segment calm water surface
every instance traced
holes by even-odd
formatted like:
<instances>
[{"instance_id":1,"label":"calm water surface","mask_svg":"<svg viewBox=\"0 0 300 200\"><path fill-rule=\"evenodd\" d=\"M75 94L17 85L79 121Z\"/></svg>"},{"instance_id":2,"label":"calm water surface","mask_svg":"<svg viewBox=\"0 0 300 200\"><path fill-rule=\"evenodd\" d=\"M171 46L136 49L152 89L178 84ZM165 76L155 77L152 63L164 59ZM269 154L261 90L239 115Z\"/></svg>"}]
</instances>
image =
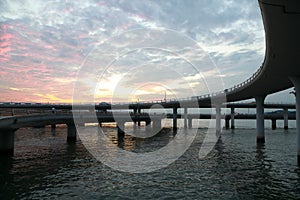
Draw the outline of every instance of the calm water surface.
<instances>
[{"instance_id":1,"label":"calm water surface","mask_svg":"<svg viewBox=\"0 0 300 200\"><path fill-rule=\"evenodd\" d=\"M13 158L1 158L0 167L0 199L116 199L255 199L300 199L300 171L296 164L295 128L286 131L282 129L272 130L266 130L266 144L262 146L256 146L256 129L248 129L224 130L220 140L206 158L199 160L198 154L206 129L199 129L197 137L189 149L178 160L167 167L154 172L138 174L115 171L93 158L80 141L72 145L66 142L66 127L59 127L55 129L47 128L29 128L17 130L15 138L15 154ZM130 151L155 150L165 145L174 137L172 131L149 139L135 139L126 135L122 144L123 148ZM118 145L116 129L112 128L104 128L106 134Z\"/></svg>"}]
</instances>

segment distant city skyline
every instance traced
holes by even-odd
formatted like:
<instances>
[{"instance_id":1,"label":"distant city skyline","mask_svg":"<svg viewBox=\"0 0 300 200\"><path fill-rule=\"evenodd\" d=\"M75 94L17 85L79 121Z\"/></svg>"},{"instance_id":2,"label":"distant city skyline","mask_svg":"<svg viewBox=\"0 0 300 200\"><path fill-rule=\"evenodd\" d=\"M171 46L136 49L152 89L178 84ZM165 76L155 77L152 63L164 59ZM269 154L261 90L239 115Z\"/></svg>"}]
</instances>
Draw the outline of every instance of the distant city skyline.
<instances>
[{"instance_id":1,"label":"distant city skyline","mask_svg":"<svg viewBox=\"0 0 300 200\"><path fill-rule=\"evenodd\" d=\"M207 88L201 76L212 78L217 76L222 79L224 88L228 88L240 83L250 77L262 64L265 52L265 41L263 25L259 7L257 1L248 0L236 1L140 1L136 0L128 1L88 1L84 0L65 2L47 0L43 1L27 0L21 2L5 0L0 2L0 77L0 102L61 102L68 103L72 102L74 85L79 79L82 96L81 101L85 101L85 93L94 92L95 101L140 101L154 99L164 99L166 93L168 98L179 98L197 95L201 95L220 89L216 87ZM91 56L94 52L101 53L98 48L102 48L101 44L113 38L136 29L153 30L167 29L176 32L184 37L189 38L205 51L219 72L204 67L200 72L189 70L190 65L171 52L162 49L148 50L140 50L130 54L122 56L106 70L105 62L99 58L96 65L91 59L98 59L97 55ZM290 89L268 97L265 101L280 102L294 102L294 97L289 93ZM106 50L118 46L126 47L132 45L123 40L105 45ZM100 70L101 74L96 74L99 79L93 81L89 74ZM141 37L150 40L152 36L145 34L132 41L139 43ZM162 41L166 40L166 47L169 43L168 38L160 35ZM185 41L176 41L184 45ZM194 57L199 54L187 56Z\"/></svg>"}]
</instances>

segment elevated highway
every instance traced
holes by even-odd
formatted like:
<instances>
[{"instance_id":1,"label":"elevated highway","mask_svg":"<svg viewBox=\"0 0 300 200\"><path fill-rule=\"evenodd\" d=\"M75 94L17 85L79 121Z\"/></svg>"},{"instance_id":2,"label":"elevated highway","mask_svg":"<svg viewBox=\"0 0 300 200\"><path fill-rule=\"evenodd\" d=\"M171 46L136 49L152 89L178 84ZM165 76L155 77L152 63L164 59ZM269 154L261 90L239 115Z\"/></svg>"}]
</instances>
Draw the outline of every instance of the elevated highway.
<instances>
[{"instance_id":1,"label":"elevated highway","mask_svg":"<svg viewBox=\"0 0 300 200\"><path fill-rule=\"evenodd\" d=\"M138 109L151 109L154 105L158 104L165 108L172 108L176 107L181 108L192 108L210 108L212 107L210 103L201 105L197 104L190 104L192 105L184 104L180 105L183 101L189 102L188 98L183 100L171 100L166 102L162 101L137 102L129 103L120 103L111 105L111 104L104 105L96 104L97 105L88 104L76 105L76 108L83 110L86 110L90 108L97 110L116 110L127 109L131 110ZM8 109L33 110L37 110L50 112L53 107L56 110L62 110L69 111L73 110L72 104L15 104L0 104L0 115L2 110ZM236 103L226 103L222 104L222 107L227 108L256 108L256 102L252 102L248 103L238 102L240 103L234 102ZM268 102L264 103L264 108L275 109L282 109L280 108L294 109L296 108L295 104L287 103L269 103ZM201 101L201 99L198 100Z\"/></svg>"},{"instance_id":2,"label":"elevated highway","mask_svg":"<svg viewBox=\"0 0 300 200\"><path fill-rule=\"evenodd\" d=\"M48 125L65 124L67 125L67 141L72 142L76 141L77 136L76 131L76 127L74 121L75 119L72 113L55 113L51 114L28 115L20 116L5 117L0 119L0 154L13 155L14 149L14 132L20 128L27 127L40 127ZM124 124L127 122L135 122L133 123L144 121L147 125L153 122L153 126L160 129L161 123L161 119L165 117L165 115L154 115L142 114L136 115L132 114L128 116L120 114L116 115L108 114L85 113L81 115L80 114L78 119L76 119L77 125L84 126L85 123L97 123L101 124L107 122L117 122L118 132L118 137L124 137Z\"/></svg>"},{"instance_id":3,"label":"elevated highway","mask_svg":"<svg viewBox=\"0 0 300 200\"><path fill-rule=\"evenodd\" d=\"M152 132L157 133L162 127L162 119L167 118L174 118L174 114L156 114L150 115L145 113L137 114L132 113L128 116L127 114L118 114L118 115L90 112L92 113L85 113L81 115L76 119L72 113L57 113L47 114L29 115L5 117L0 119L0 155L13 155L14 149L14 132L20 128L29 127L43 127L49 125L51 125L53 129L58 124L63 124L67 125L67 142L75 142L77 139L76 126L83 126L87 123L96 123L102 125L102 123L113 122L117 122L118 132L118 138L123 138L125 134L124 129L125 122L132 122L140 124L141 120L145 122L147 128L150 128L152 123ZM175 118L184 118L184 127L192 128L192 119L216 119L218 115L212 114L191 114L187 115L177 114ZM266 114L265 119L272 120L272 128L276 129L276 120L285 119L285 116L281 114ZM255 119L255 115L251 114L236 114L235 119ZM229 128L229 120L232 120L230 115L222 115L221 117L225 119L226 123L225 124L226 128ZM295 119L295 114L290 114L286 116L290 119ZM76 125L75 126L74 120L76 120Z\"/></svg>"},{"instance_id":4,"label":"elevated highway","mask_svg":"<svg viewBox=\"0 0 300 200\"><path fill-rule=\"evenodd\" d=\"M266 51L264 61L262 65L255 74L243 83L233 88L229 88L226 97L229 102L253 98L257 96L264 96L284 90L294 86L290 78L300 76L299 58L300 54L300 2L291 0L259 0L260 7L265 31L266 47Z\"/></svg>"}]
</instances>

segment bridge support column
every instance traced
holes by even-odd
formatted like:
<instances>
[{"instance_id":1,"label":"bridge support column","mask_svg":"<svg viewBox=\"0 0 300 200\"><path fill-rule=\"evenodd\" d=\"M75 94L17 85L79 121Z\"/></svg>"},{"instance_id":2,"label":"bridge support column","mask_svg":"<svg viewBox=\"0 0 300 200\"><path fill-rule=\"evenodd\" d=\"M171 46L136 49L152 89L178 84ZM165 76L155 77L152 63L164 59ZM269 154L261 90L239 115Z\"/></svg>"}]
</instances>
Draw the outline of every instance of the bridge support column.
<instances>
[{"instance_id":1,"label":"bridge support column","mask_svg":"<svg viewBox=\"0 0 300 200\"><path fill-rule=\"evenodd\" d=\"M188 110L187 109L189 108L184 108L184 128L187 128L187 116Z\"/></svg>"},{"instance_id":2,"label":"bridge support column","mask_svg":"<svg viewBox=\"0 0 300 200\"><path fill-rule=\"evenodd\" d=\"M14 150L14 134L15 130L11 129L0 129L0 157L1 155L6 156L13 156Z\"/></svg>"},{"instance_id":3,"label":"bridge support column","mask_svg":"<svg viewBox=\"0 0 300 200\"><path fill-rule=\"evenodd\" d=\"M141 126L140 116L141 114L141 109L139 107L137 116L138 126Z\"/></svg>"},{"instance_id":4,"label":"bridge support column","mask_svg":"<svg viewBox=\"0 0 300 200\"><path fill-rule=\"evenodd\" d=\"M75 142L77 140L76 133L76 129L75 124L67 124L67 142Z\"/></svg>"},{"instance_id":5,"label":"bridge support column","mask_svg":"<svg viewBox=\"0 0 300 200\"><path fill-rule=\"evenodd\" d=\"M153 128L157 129L161 129L161 119L154 119L153 122Z\"/></svg>"},{"instance_id":6,"label":"bridge support column","mask_svg":"<svg viewBox=\"0 0 300 200\"><path fill-rule=\"evenodd\" d=\"M276 119L272 119L272 130L275 130L277 128L276 125Z\"/></svg>"},{"instance_id":7,"label":"bridge support column","mask_svg":"<svg viewBox=\"0 0 300 200\"><path fill-rule=\"evenodd\" d=\"M295 87L296 105L296 117L297 137L296 142L297 140L297 157L299 167L300 165L300 94L300 77L290 77L290 79Z\"/></svg>"},{"instance_id":8,"label":"bridge support column","mask_svg":"<svg viewBox=\"0 0 300 200\"><path fill-rule=\"evenodd\" d=\"M216 105L216 133L219 134L221 133L221 107L220 105Z\"/></svg>"},{"instance_id":9,"label":"bridge support column","mask_svg":"<svg viewBox=\"0 0 300 200\"><path fill-rule=\"evenodd\" d=\"M283 109L284 119L284 129L287 130L288 128L288 109L286 108Z\"/></svg>"},{"instance_id":10,"label":"bridge support column","mask_svg":"<svg viewBox=\"0 0 300 200\"><path fill-rule=\"evenodd\" d=\"M118 140L120 138L124 138L125 134L124 129L125 131L125 122L121 121L118 121L117 124L118 132L117 130L118 136Z\"/></svg>"},{"instance_id":11,"label":"bridge support column","mask_svg":"<svg viewBox=\"0 0 300 200\"><path fill-rule=\"evenodd\" d=\"M256 104L256 116L257 134L257 143L265 143L264 125L264 102L265 96L257 96L256 98L255 96Z\"/></svg>"},{"instance_id":12,"label":"bridge support column","mask_svg":"<svg viewBox=\"0 0 300 200\"><path fill-rule=\"evenodd\" d=\"M177 109L175 106L173 109L173 131L176 131L177 129Z\"/></svg>"},{"instance_id":13,"label":"bridge support column","mask_svg":"<svg viewBox=\"0 0 300 200\"><path fill-rule=\"evenodd\" d=\"M225 118L225 128L228 129L230 128L229 121L231 119L227 118L229 119Z\"/></svg>"},{"instance_id":14,"label":"bridge support column","mask_svg":"<svg viewBox=\"0 0 300 200\"><path fill-rule=\"evenodd\" d=\"M146 120L145 122L146 126L150 125L151 124L151 120Z\"/></svg>"},{"instance_id":15,"label":"bridge support column","mask_svg":"<svg viewBox=\"0 0 300 200\"><path fill-rule=\"evenodd\" d=\"M134 113L134 117L137 117L137 110L138 109L134 108L133 113ZM134 121L134 125L138 124L137 123L137 121Z\"/></svg>"},{"instance_id":16,"label":"bridge support column","mask_svg":"<svg viewBox=\"0 0 300 200\"><path fill-rule=\"evenodd\" d=\"M235 121L234 116L235 112L233 106L231 109L231 129L235 129Z\"/></svg>"},{"instance_id":17,"label":"bridge support column","mask_svg":"<svg viewBox=\"0 0 300 200\"><path fill-rule=\"evenodd\" d=\"M145 123L146 127L146 131L150 131L151 129L151 120L146 120Z\"/></svg>"},{"instance_id":18,"label":"bridge support column","mask_svg":"<svg viewBox=\"0 0 300 200\"><path fill-rule=\"evenodd\" d=\"M191 130L192 126L192 119L193 121L192 117L189 117L188 120L188 128L190 128Z\"/></svg>"}]
</instances>

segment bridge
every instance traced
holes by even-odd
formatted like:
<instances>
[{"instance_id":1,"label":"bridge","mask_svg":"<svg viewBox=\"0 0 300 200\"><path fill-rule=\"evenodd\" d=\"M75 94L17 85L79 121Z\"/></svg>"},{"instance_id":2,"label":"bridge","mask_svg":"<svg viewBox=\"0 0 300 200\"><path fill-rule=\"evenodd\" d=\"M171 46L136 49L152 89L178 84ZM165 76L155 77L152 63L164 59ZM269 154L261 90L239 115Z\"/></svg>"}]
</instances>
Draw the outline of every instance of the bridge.
<instances>
[{"instance_id":1,"label":"bridge","mask_svg":"<svg viewBox=\"0 0 300 200\"><path fill-rule=\"evenodd\" d=\"M187 127L187 121L191 121L191 115L188 116L188 108L211 108L212 105L210 104L201 105L197 104L182 103L177 100L172 100L168 101L157 101L133 103L119 103L114 105L106 103L107 104L91 105L90 104L76 105L75 107L80 110L89 111L102 111L102 113L113 112L113 110L124 110L128 111L132 110L133 114L137 117L137 114L142 115L141 110L143 109L145 110L155 108L155 105L159 105L164 108L168 108L173 110L173 130L177 130L177 120L178 116L177 111L178 108L184 108L184 127ZM0 116L4 114L9 115L24 115L33 113L37 114L53 112L52 108L60 112L69 113L73 112L72 105L64 104L21 104L8 103L4 104L0 104ZM231 110L230 118L231 124L231 128L234 129L235 118L239 118L235 113L235 108L256 108L256 102L252 102L250 103L225 103L220 106L223 108L230 108ZM288 130L288 109L294 109L296 108L295 104L287 104L269 103L265 103L263 108L276 109L282 109L283 113L283 117L284 121L284 128ZM230 123L227 114L226 124ZM209 119L205 116L209 115L202 115L203 119ZM184 102L189 102L189 99L184 99ZM277 122L273 120L274 127ZM253 119L253 117L249 117L249 119Z\"/></svg>"},{"instance_id":2,"label":"bridge","mask_svg":"<svg viewBox=\"0 0 300 200\"><path fill-rule=\"evenodd\" d=\"M221 130L221 110L224 105L218 101L212 101L212 98L216 100L225 96L228 102L232 102L254 98L256 102L254 105L256 109L257 139L258 143L265 143L264 124L264 101L267 95L275 93L289 88L294 86L297 94L300 94L300 70L299 66L300 62L299 55L300 57L300 1L288 0L258 0L261 11L264 26L266 43L266 49L264 61L257 71L248 79L244 82L219 92L185 99L161 102L147 102L143 103L113 105L114 109L133 109L134 113L140 113L140 109L145 108L151 108L155 103L165 108L169 108L173 109L173 126L175 130L177 126L177 108L184 108L184 115L187 115L187 109L198 106L201 107L214 107L216 110L216 128L217 132ZM300 96L296 95L296 113L297 135L297 156L300 165ZM98 107L104 109L112 109L111 105L105 105L108 107ZM231 117L235 116L231 113ZM91 105L89 107L95 107Z\"/></svg>"},{"instance_id":3,"label":"bridge","mask_svg":"<svg viewBox=\"0 0 300 200\"><path fill-rule=\"evenodd\" d=\"M74 117L72 113L50 113L48 114L26 115L20 116L4 117L0 119L0 154L9 155L13 155L14 149L14 132L20 128L27 127L41 127L45 126L50 125L54 128L58 124L67 124L67 141L72 142L76 141L77 136L76 131L76 127L74 121ZM105 114L101 113L94 115L96 113L84 113L77 118L76 121L79 122L80 126L84 126L86 122L87 123L99 123L101 127L101 123L117 122L118 132L118 137L124 137L124 123L129 122L139 123L143 121L148 125L153 121L153 127L161 129L161 121L166 115L150 115L143 113L144 114L134 115L133 113L129 115L123 114L114 115L110 114Z\"/></svg>"},{"instance_id":4,"label":"bridge","mask_svg":"<svg viewBox=\"0 0 300 200\"><path fill-rule=\"evenodd\" d=\"M13 155L14 147L14 132L20 128L27 127L43 127L49 125L55 128L56 124L67 124L67 141L72 142L76 141L77 135L74 121L79 122L80 126L84 126L87 123L96 123L98 124L116 122L118 130L118 138L123 138L125 134L124 131L124 124L127 122L132 122L136 125L140 126L141 122L144 121L146 125L146 128L151 128L151 122L152 124L152 129L159 131L162 127L162 119L169 118L173 119L173 129L177 130L177 119L182 118L184 119L184 128L192 128L192 123L193 119L217 119L217 114L187 114L188 107L184 107L184 114L175 114L174 111L178 102L174 101L167 102L167 104L171 106L173 113L166 114L160 113L142 113L141 109L150 111L153 106L158 104L158 102L154 102L140 103L138 106L136 103L126 104L117 104L117 110L122 109L124 112L115 112L115 105L98 105L94 106L88 105L78 105L81 110L72 110L72 105L60 104L56 105L44 104L16 104L12 103L0 104L0 113L9 113L13 116L5 116L0 119L0 154ZM272 120L272 128L276 129L276 120L284 120L284 128L288 129L288 119L295 119L295 114L288 114L288 109L295 109L295 104L279 104L269 103L264 106L271 109L282 109L282 114L265 114L265 119ZM221 106L231 108L231 114L221 115L220 118L225 120L225 127L229 129L229 121L231 121L231 128L234 129L234 119L254 119L257 117L252 114L236 114L234 111L235 108L255 108L255 103L232 103ZM79 112L79 114L73 116L73 112ZM206 105L200 108L210 108ZM91 108L97 108L97 110L89 109ZM55 107L55 112L51 109Z\"/></svg>"}]
</instances>

